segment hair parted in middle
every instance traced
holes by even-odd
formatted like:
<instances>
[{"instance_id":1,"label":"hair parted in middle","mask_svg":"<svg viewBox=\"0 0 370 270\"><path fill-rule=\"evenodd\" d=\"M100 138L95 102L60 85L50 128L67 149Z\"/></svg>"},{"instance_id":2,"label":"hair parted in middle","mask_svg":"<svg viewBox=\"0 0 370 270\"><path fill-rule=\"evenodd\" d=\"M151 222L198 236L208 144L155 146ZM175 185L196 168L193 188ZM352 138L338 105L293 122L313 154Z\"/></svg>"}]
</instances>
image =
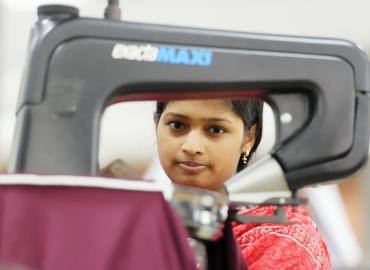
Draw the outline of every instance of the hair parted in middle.
<instances>
[{"instance_id":1,"label":"hair parted in middle","mask_svg":"<svg viewBox=\"0 0 370 270\"><path fill-rule=\"evenodd\" d=\"M229 103L231 107L233 112L237 114L242 120L244 125L244 132L249 132L254 125L255 127L255 141L248 155L243 159L245 152L241 155L238 163L237 170L238 172L245 168L252 157L258 146L261 140L262 135L263 115L263 101L256 99L225 99L225 102ZM157 101L156 105L156 109L154 113L154 121L156 125L157 125L168 102Z\"/></svg>"}]
</instances>

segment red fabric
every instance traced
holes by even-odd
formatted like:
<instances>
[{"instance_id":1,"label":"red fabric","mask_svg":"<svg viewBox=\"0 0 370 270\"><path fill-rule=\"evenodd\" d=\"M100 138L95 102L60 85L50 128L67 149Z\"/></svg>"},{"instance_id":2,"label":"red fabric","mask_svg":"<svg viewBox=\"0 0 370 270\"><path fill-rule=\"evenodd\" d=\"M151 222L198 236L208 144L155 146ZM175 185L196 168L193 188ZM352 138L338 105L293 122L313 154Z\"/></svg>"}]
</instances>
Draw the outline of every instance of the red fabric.
<instances>
[{"instance_id":1,"label":"red fabric","mask_svg":"<svg viewBox=\"0 0 370 270\"><path fill-rule=\"evenodd\" d=\"M252 223L241 224L233 223L233 230L237 240L241 248L249 270L271 270L269 269L280 270L326 270L331 269L331 265L329 255L325 244L320 235L316 226L308 212L302 208L298 207L284 207L287 212L287 219L294 224L278 224L268 223L258 224ZM242 209L240 214L256 215L261 216L272 215L276 207L274 206L262 206L249 209Z\"/></svg>"},{"instance_id":2,"label":"red fabric","mask_svg":"<svg viewBox=\"0 0 370 270\"><path fill-rule=\"evenodd\" d=\"M187 232L169 204L164 199L160 192L148 192L75 187L10 186L0 185L0 269L5 269L4 265L19 266L34 270L122 270L154 269L163 270L195 270L195 257L187 242Z\"/></svg>"}]
</instances>

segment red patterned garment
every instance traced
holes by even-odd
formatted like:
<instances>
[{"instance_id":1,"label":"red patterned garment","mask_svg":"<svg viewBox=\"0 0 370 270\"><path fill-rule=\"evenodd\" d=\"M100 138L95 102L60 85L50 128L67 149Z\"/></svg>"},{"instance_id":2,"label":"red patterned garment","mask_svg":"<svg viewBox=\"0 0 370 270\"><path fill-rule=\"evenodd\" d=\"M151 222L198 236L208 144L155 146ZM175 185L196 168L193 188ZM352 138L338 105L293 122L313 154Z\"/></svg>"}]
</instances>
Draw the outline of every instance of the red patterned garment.
<instances>
[{"instance_id":1,"label":"red patterned garment","mask_svg":"<svg viewBox=\"0 0 370 270\"><path fill-rule=\"evenodd\" d=\"M308 212L300 207L293 207L289 206L284 208L287 213L287 218L292 224L281 224L265 223L261 224L251 223L241 224L233 223L233 230L247 264L249 270L309 270L327 270L331 269L331 264L328 252L326 246L319 233L315 223ZM276 207L274 206L261 206L252 208L240 210L240 214L256 215L263 216L272 215Z\"/></svg>"}]
</instances>

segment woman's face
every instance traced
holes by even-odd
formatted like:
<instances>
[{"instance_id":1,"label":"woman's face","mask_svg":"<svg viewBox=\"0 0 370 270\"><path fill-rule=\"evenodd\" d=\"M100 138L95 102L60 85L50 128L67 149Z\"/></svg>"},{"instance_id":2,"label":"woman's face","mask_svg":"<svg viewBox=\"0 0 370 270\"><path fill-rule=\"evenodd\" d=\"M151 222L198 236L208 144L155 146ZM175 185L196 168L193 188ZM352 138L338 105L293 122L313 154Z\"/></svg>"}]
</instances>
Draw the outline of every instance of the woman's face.
<instances>
[{"instance_id":1,"label":"woman's face","mask_svg":"<svg viewBox=\"0 0 370 270\"><path fill-rule=\"evenodd\" d=\"M254 142L254 137L245 133L242 119L232 111L231 105L227 102L223 100L186 100L184 101L174 101L168 102L166 107L162 114L157 127L157 144L160 161L164 170L168 176L174 183L187 185L217 191L223 190L223 183L230 177L235 174L240 156L244 151L248 154Z\"/></svg>"}]
</instances>

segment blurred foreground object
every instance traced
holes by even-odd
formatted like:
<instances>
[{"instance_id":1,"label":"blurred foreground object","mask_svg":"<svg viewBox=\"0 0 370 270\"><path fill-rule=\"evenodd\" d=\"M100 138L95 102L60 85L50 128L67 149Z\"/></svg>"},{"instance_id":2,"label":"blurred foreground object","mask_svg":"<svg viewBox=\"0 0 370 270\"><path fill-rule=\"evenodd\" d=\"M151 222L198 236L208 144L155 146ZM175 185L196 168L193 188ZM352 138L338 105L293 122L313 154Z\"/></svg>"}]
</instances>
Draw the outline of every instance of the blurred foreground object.
<instances>
[{"instance_id":1,"label":"blurred foreground object","mask_svg":"<svg viewBox=\"0 0 370 270\"><path fill-rule=\"evenodd\" d=\"M41 270L52 269L58 270L72 269L196 269L195 254L191 249L187 237L192 236L196 239L206 240L205 246L208 269L217 269L244 270L245 266L232 233L230 224L223 225L227 216L227 208L226 201L215 200L213 207L209 203L203 207L199 202L211 200L209 194L194 190L192 198L185 198L191 188L186 187L186 192L181 188L140 181L133 181L91 177L20 175L1 175L0 180L0 225L1 229L0 234L0 263L7 263ZM181 222L168 201L174 206L182 218ZM220 214L208 215L210 209ZM185 229L182 223L189 227L190 235ZM216 221L212 216L219 217ZM206 230L211 227L216 230ZM196 225L192 220L197 221Z\"/></svg>"},{"instance_id":2,"label":"blurred foreground object","mask_svg":"<svg viewBox=\"0 0 370 270\"><path fill-rule=\"evenodd\" d=\"M190 248L186 239L186 230L162 195L162 191L156 184L108 179L54 176L31 176L1 175L0 180L0 228L0 262L23 266L27 268L43 270L88 269L93 270L112 269L195 269L194 255Z\"/></svg>"}]
</instances>

